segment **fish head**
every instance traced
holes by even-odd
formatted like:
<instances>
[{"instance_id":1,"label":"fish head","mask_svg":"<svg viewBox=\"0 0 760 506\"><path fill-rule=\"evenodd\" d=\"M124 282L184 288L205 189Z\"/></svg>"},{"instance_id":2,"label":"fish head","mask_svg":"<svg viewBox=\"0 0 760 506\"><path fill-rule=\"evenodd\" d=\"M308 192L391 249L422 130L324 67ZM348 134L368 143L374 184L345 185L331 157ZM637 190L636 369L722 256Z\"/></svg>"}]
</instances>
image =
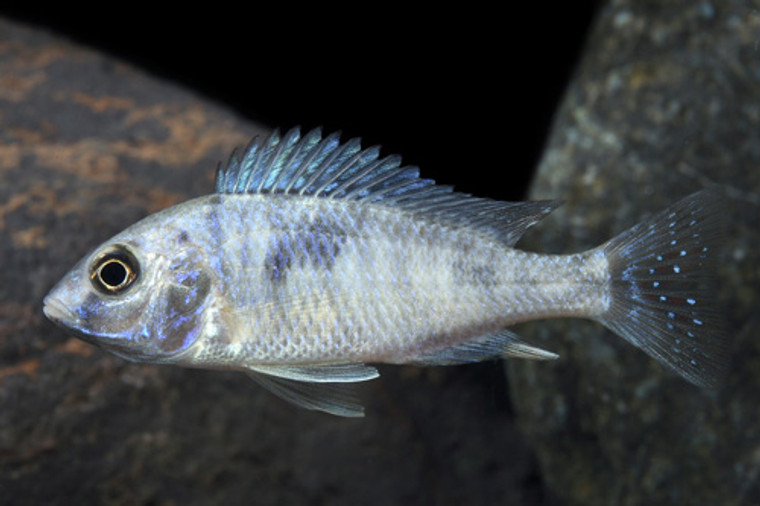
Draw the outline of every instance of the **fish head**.
<instances>
[{"instance_id":1,"label":"fish head","mask_svg":"<svg viewBox=\"0 0 760 506\"><path fill-rule=\"evenodd\" d=\"M185 241L176 241L176 235L160 228L139 222L100 246L80 261L53 287L44 300L43 311L49 319L81 339L99 346L125 359L141 362L170 362L176 360L197 341L207 323L211 296L211 278L203 256L197 248Z\"/></svg>"}]
</instances>

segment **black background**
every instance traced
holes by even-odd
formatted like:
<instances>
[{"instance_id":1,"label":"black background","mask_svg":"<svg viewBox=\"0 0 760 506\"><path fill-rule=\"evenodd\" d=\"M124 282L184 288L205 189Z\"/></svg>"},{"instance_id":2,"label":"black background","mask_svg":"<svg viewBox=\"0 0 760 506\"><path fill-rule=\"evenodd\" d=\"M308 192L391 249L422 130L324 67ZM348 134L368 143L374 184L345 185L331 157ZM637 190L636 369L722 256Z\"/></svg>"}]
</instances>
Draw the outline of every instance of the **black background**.
<instances>
[{"instance_id":1,"label":"black background","mask_svg":"<svg viewBox=\"0 0 760 506\"><path fill-rule=\"evenodd\" d=\"M309 12L286 4L266 11L255 3L234 11L210 4L200 9L166 12L139 10L131 4L104 4L100 11L77 12L65 6L0 6L0 15L49 29L76 42L111 55L226 106L248 119L283 129L300 124L305 130L322 124L325 131L342 130L345 137L361 135L366 145L382 143L385 153L401 153L407 163L419 165L423 175L476 195L500 199L521 199L547 137L551 121L579 57L595 6L590 0L583 2L502 6L491 11L462 6L416 11L392 8L387 4L365 4L345 10L318 6ZM427 493L436 489L428 483L461 475L448 470L451 457L494 465L492 472L528 473L518 497L543 497L543 487L535 462L515 431L503 430L510 415L502 363L494 361L449 371L443 385L420 381L417 397L441 390L451 396L418 403L412 391L400 398L417 409L401 408L433 422L412 428L410 439L425 451L421 467ZM310 474L320 497L329 493L329 483L355 462L357 482L336 489L350 497L365 494L366 474L382 467L382 459L397 460L397 439L390 439L378 462L365 467L355 458L357 433L343 428L332 460L308 452L323 446L308 440L331 432L310 431L291 445L299 451L296 462L325 462L325 467ZM224 450L199 444L198 427L204 427L204 407L183 403L171 415L182 419L184 433L172 435L172 443L179 446L162 458L125 455L124 461L147 466L138 474L150 477L152 466L181 463L185 451L191 466L203 451L210 455L236 455L238 440L223 437ZM467 492L472 504L492 502L492 496L501 494L502 485L475 467L467 475L474 480L455 487ZM112 444L116 455L131 451L151 451L149 445L123 446L99 433L79 446L67 443L66 453L108 455ZM41 493L68 489L71 476L79 476L89 462L61 472L55 458L46 462L55 478ZM245 408L236 409L229 401L223 410L213 410L217 426L247 426L233 417L248 416L249 398L241 395ZM128 401L115 396L116 411L104 410L97 424L86 419L86 431L109 431L108 417L118 417ZM402 423L384 429L367 428L369 447L408 430ZM95 473L90 482L102 479L105 484L96 488L76 483L82 493L125 486L124 475L106 476ZM155 404L140 402L132 416L114 421L114 425L142 423L153 415ZM378 482L413 488L414 476L381 475ZM243 456L256 449L241 469L259 468L260 447L243 445ZM406 389L397 372L382 373L389 392ZM156 483L149 478L129 493L127 497L144 497ZM273 435L272 442L288 442L299 432L289 423L282 433ZM270 467L291 471L286 450L273 452L277 461ZM204 382L204 388L224 390L241 380L235 377L228 384ZM234 494L247 487L213 487L219 494ZM458 416L443 416L440 404L457 407ZM171 470L158 472L157 481L173 475ZM25 492L29 482L18 480L14 485ZM71 381L87 382L87 375L75 374ZM485 392L486 400L474 396L471 392ZM470 426L478 433L463 438ZM264 493L283 495L269 486ZM182 479L174 477L168 486L176 486ZM170 488L165 495L183 497ZM204 482L191 489L206 491ZM50 452L59 459L71 454ZM238 467L218 464L223 471ZM261 477L257 483L277 483ZM213 403L213 395L199 395ZM310 495L295 489L294 496ZM299 486L310 480L299 477Z\"/></svg>"},{"instance_id":2,"label":"black background","mask_svg":"<svg viewBox=\"0 0 760 506\"><path fill-rule=\"evenodd\" d=\"M595 9L595 1L576 2L525 2L486 9L462 4L450 7L418 8L366 3L345 8L323 5L312 6L247 4L235 9L211 4L179 10L145 10L126 4L109 4L101 10L74 10L64 4L42 9L36 4L0 7L0 14L37 26L44 26L79 43L104 51L162 78L180 83L232 108L240 115L282 130L300 124L305 130L322 124L325 132L341 130L345 137L362 136L365 145L381 144L385 154L402 153L405 163L420 165L423 175L454 186L459 190L499 199L521 199L547 137L552 118L578 59Z\"/></svg>"}]
</instances>

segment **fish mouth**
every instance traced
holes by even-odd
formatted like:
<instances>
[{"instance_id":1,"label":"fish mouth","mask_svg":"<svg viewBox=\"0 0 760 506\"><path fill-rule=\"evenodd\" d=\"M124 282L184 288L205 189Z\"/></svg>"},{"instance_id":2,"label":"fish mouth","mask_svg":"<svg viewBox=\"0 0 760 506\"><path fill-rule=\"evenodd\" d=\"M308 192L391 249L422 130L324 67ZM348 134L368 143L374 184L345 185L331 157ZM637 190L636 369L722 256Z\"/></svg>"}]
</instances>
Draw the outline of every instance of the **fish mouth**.
<instances>
[{"instance_id":1,"label":"fish mouth","mask_svg":"<svg viewBox=\"0 0 760 506\"><path fill-rule=\"evenodd\" d=\"M132 340L121 335L94 331L83 327L86 321L79 316L60 299L50 294L43 299L43 312L50 321L64 329L68 334L107 351L127 360L134 361L145 361L155 358L153 354L142 351L133 344Z\"/></svg>"},{"instance_id":2,"label":"fish mouth","mask_svg":"<svg viewBox=\"0 0 760 506\"><path fill-rule=\"evenodd\" d=\"M69 326L76 323L79 319L60 299L47 295L43 301L43 312L48 319L59 325Z\"/></svg>"},{"instance_id":3,"label":"fish mouth","mask_svg":"<svg viewBox=\"0 0 760 506\"><path fill-rule=\"evenodd\" d=\"M110 340L113 336L95 334L82 330L81 325L82 320L75 312L70 309L59 299L53 296L49 295L43 299L43 312L47 318L55 324L65 329L67 332L84 341L99 347L108 349L110 352L113 347L117 351L121 349L127 349L127 347L111 343ZM109 341L104 341L104 339L109 339Z\"/></svg>"}]
</instances>

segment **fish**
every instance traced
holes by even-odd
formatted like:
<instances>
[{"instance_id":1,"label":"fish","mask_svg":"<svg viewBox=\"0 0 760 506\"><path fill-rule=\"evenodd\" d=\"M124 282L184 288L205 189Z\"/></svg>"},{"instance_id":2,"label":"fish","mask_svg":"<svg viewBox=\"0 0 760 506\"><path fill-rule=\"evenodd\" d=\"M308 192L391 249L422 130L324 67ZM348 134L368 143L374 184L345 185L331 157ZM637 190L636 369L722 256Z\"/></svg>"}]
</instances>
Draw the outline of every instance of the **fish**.
<instances>
[{"instance_id":1,"label":"fish","mask_svg":"<svg viewBox=\"0 0 760 506\"><path fill-rule=\"evenodd\" d=\"M301 407L350 418L365 415L353 387L380 375L372 364L455 365L499 358L554 360L558 355L527 342L509 327L528 320L567 317L593 319L699 388L718 388L727 371L727 338L715 290L717 250L722 236L725 203L719 190L705 187L596 248L573 254L544 254L515 248L523 233L561 205L559 201L504 202L468 195L420 176L418 167L402 165L400 155L381 156L378 145L363 149L357 137L342 143L339 132L323 136L320 127L302 135L298 127L257 138L217 168L214 192L149 215L94 249L71 269L43 299L45 316L71 334L129 361L242 372L279 397Z\"/></svg>"}]
</instances>

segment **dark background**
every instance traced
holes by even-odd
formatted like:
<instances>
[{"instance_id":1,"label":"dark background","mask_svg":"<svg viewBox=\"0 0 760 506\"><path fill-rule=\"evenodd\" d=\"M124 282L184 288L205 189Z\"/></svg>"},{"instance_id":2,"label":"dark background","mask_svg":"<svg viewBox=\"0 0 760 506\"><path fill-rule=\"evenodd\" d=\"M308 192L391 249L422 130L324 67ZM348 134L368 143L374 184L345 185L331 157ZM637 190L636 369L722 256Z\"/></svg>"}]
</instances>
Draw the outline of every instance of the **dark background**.
<instances>
[{"instance_id":1,"label":"dark background","mask_svg":"<svg viewBox=\"0 0 760 506\"><path fill-rule=\"evenodd\" d=\"M307 10L287 3L276 7L251 4L236 10L204 4L205 10L148 11L121 4L106 10L75 11L65 4L42 9L34 3L0 7L0 14L38 26L45 26L80 43L111 54L153 74L182 84L229 106L239 114L267 125L284 129L297 125L307 128L323 125L326 131L341 130L345 136L361 136L366 144L382 144L385 153L401 153L406 163L420 165L423 174L468 192L499 199L521 199L539 157L554 113L582 49L584 38L594 13L594 0L571 2L524 2L490 10L466 6L398 9L388 4L361 3L360 7L338 8L321 5Z\"/></svg>"},{"instance_id":2,"label":"dark background","mask_svg":"<svg viewBox=\"0 0 760 506\"><path fill-rule=\"evenodd\" d=\"M2 97L3 142L22 156L4 158L1 205L0 270L0 503L172 504L176 503L261 504L757 504L758 500L758 317L758 149L758 11L744 0L698 2L610 2L599 17L569 103L557 119L560 133L587 127L583 135L556 135L536 191L567 200L565 219L548 219L524 244L541 251L575 251L601 242L643 216L710 182L724 183L736 209L724 247L721 296L731 323L732 372L723 390L708 392L693 388L594 325L545 321L526 334L563 355L555 364L511 361L508 390L501 361L449 368L383 367L381 380L365 386L366 419L347 421L286 406L238 374L130 364L68 338L40 315L40 297L87 249L170 200L209 191L210 167L230 135L254 129L209 103L208 96L248 119L282 127L324 125L384 146L423 167L423 174L485 197L521 198L525 183L541 152L551 120L581 48L594 5L509 6L508 13L442 9L414 14L365 4L358 10L264 13L254 4L245 12L174 12L164 15L109 3L102 13L0 8L0 15L51 28L113 58L74 49L37 31L18 29L0 18L0 82L36 85L33 93ZM128 123L122 110L101 112L73 101L76 89L93 82L90 98L125 97L140 110L167 105L140 123ZM196 157L164 158L166 147L194 147L202 139L207 145ZM177 86L113 68L117 58ZM162 127L184 130L169 143L159 143L165 128L150 128L156 119ZM600 78L618 87L599 94ZM146 139L127 147L122 139Z\"/></svg>"}]
</instances>

